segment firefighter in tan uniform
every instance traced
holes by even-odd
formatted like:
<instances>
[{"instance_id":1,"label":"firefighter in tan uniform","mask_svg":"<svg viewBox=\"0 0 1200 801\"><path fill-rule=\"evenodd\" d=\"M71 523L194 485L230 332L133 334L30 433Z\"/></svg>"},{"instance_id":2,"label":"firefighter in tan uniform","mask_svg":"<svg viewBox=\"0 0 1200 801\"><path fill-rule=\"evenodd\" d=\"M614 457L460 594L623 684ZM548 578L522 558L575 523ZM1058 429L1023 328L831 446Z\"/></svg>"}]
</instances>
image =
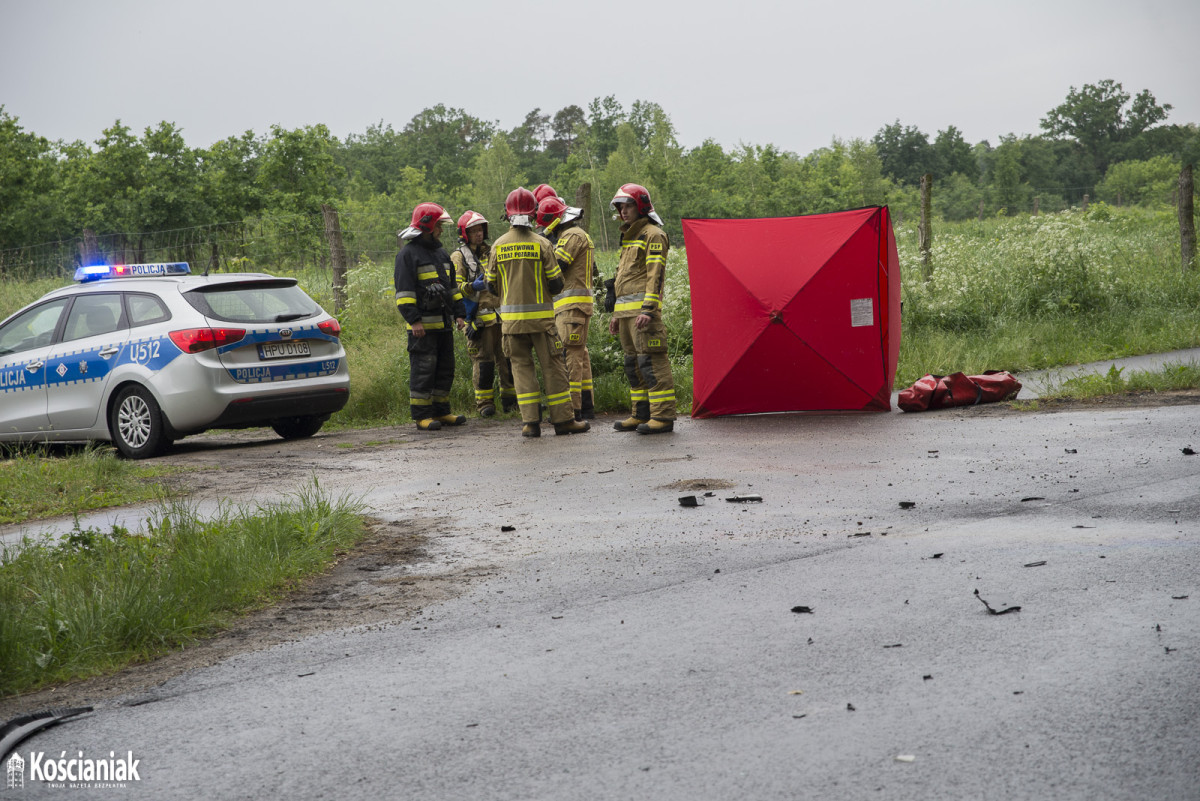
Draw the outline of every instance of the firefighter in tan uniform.
<instances>
[{"instance_id":1,"label":"firefighter in tan uniform","mask_svg":"<svg viewBox=\"0 0 1200 801\"><path fill-rule=\"evenodd\" d=\"M538 205L537 222L547 237L551 237L555 247L554 255L563 274L565 288L554 297L555 323L564 349L575 420L594 419L593 383L590 356L587 346L590 319L594 311L592 292L594 265L594 245L589 235L579 225L583 210L567 206L561 198L552 195L541 200Z\"/></svg>"},{"instance_id":2,"label":"firefighter in tan uniform","mask_svg":"<svg viewBox=\"0 0 1200 801\"><path fill-rule=\"evenodd\" d=\"M457 224L461 246L451 254L457 286L464 299L467 310L465 333L467 341L467 352L472 361L472 375L477 411L481 417L489 417L495 414L495 380L499 372L502 409L506 412L516 408L517 404L510 363L502 351L501 332L497 312L499 299L487 289L485 270L490 248L487 242L488 221L479 213L467 210L459 219Z\"/></svg>"},{"instance_id":3,"label":"firefighter in tan uniform","mask_svg":"<svg viewBox=\"0 0 1200 801\"><path fill-rule=\"evenodd\" d=\"M622 220L621 252L615 279L616 302L609 328L611 333L618 336L625 356L624 369L630 383L631 417L613 425L616 431L636 431L643 434L668 433L672 431L676 413L673 378L668 355L667 331L662 321L661 309L669 242L645 188L636 184L625 184L618 191L611 204Z\"/></svg>"},{"instance_id":4,"label":"firefighter in tan uniform","mask_svg":"<svg viewBox=\"0 0 1200 801\"><path fill-rule=\"evenodd\" d=\"M573 420L570 394L561 344L554 327L553 295L562 290L562 275L553 255L553 247L547 239L531 230L537 203L529 190L520 187L510 193L504 205L511 229L496 240L489 256L486 273L489 290L500 297L500 311L504 354L511 360L517 399L523 422L522 437L540 437L540 390L534 360L535 353L546 383L546 397L550 419L557 435L588 432L589 424Z\"/></svg>"}]
</instances>

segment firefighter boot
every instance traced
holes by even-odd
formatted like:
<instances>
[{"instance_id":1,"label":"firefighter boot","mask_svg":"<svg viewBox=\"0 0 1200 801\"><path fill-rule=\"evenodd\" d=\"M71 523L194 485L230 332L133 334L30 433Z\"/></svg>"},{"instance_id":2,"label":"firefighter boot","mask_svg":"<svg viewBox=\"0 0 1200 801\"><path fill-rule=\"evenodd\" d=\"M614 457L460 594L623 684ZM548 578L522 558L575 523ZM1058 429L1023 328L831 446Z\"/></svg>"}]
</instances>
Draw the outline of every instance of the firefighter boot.
<instances>
[{"instance_id":1,"label":"firefighter boot","mask_svg":"<svg viewBox=\"0 0 1200 801\"><path fill-rule=\"evenodd\" d=\"M488 418L495 415L496 411L494 405L488 404L479 409L478 413L480 417Z\"/></svg>"},{"instance_id":2,"label":"firefighter boot","mask_svg":"<svg viewBox=\"0 0 1200 801\"><path fill-rule=\"evenodd\" d=\"M580 409L576 409L574 412L574 418L576 422L582 422L584 418Z\"/></svg>"},{"instance_id":3,"label":"firefighter boot","mask_svg":"<svg viewBox=\"0 0 1200 801\"><path fill-rule=\"evenodd\" d=\"M581 409L582 419L589 420L595 419L594 403L592 390L582 390L581 395Z\"/></svg>"},{"instance_id":4,"label":"firefighter boot","mask_svg":"<svg viewBox=\"0 0 1200 801\"><path fill-rule=\"evenodd\" d=\"M540 437L541 433L540 423L524 423L521 434L524 437L535 438Z\"/></svg>"},{"instance_id":5,"label":"firefighter boot","mask_svg":"<svg viewBox=\"0 0 1200 801\"><path fill-rule=\"evenodd\" d=\"M445 414L437 417L435 421L440 423L443 426L456 426L465 424L466 420L465 415Z\"/></svg>"},{"instance_id":6,"label":"firefighter boot","mask_svg":"<svg viewBox=\"0 0 1200 801\"><path fill-rule=\"evenodd\" d=\"M431 418L426 418L415 422L418 430L427 431L436 431L441 429L442 423L438 420Z\"/></svg>"},{"instance_id":7,"label":"firefighter boot","mask_svg":"<svg viewBox=\"0 0 1200 801\"><path fill-rule=\"evenodd\" d=\"M630 432L638 430L638 426L650 421L649 405L649 401L638 401L635 405L634 414L625 420L613 424L615 431Z\"/></svg>"},{"instance_id":8,"label":"firefighter boot","mask_svg":"<svg viewBox=\"0 0 1200 801\"><path fill-rule=\"evenodd\" d=\"M515 396L502 396L501 401L501 408L503 412L507 413L515 411L518 407L518 404Z\"/></svg>"},{"instance_id":9,"label":"firefighter boot","mask_svg":"<svg viewBox=\"0 0 1200 801\"><path fill-rule=\"evenodd\" d=\"M556 435L567 435L588 432L590 429L590 424L586 422L574 420L570 420L562 423L556 423L554 427Z\"/></svg>"},{"instance_id":10,"label":"firefighter boot","mask_svg":"<svg viewBox=\"0 0 1200 801\"><path fill-rule=\"evenodd\" d=\"M653 417L649 421L638 425L636 429L639 434L646 434L669 433L673 431L673 420L661 420Z\"/></svg>"}]
</instances>

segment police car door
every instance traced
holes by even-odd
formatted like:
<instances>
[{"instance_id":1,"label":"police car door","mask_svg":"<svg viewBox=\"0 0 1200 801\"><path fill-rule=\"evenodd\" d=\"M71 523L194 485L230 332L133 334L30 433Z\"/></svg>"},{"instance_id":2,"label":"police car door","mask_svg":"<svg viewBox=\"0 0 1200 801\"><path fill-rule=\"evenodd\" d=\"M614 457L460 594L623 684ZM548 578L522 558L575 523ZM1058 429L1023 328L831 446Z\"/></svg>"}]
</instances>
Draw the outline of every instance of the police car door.
<instances>
[{"instance_id":1,"label":"police car door","mask_svg":"<svg viewBox=\"0 0 1200 801\"><path fill-rule=\"evenodd\" d=\"M44 431L48 426L45 374L46 360L69 299L63 298L39 304L16 315L0 328L0 434L23 434Z\"/></svg>"},{"instance_id":2,"label":"police car door","mask_svg":"<svg viewBox=\"0 0 1200 801\"><path fill-rule=\"evenodd\" d=\"M51 429L56 432L89 429L96 425L105 426L101 407L110 375L129 337L120 292L77 295L68 313L60 341L53 349L46 363L47 409Z\"/></svg>"}]
</instances>

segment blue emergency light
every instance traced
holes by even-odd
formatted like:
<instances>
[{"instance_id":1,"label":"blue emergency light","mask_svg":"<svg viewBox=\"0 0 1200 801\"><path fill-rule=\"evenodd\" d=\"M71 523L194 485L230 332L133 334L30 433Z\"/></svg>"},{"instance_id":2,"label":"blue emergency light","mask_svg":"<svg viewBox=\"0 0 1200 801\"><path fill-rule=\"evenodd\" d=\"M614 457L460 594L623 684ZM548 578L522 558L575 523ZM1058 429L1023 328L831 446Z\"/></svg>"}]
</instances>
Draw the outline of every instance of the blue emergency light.
<instances>
[{"instance_id":1,"label":"blue emergency light","mask_svg":"<svg viewBox=\"0 0 1200 801\"><path fill-rule=\"evenodd\" d=\"M75 273L75 281L82 283L100 280L163 276L189 275L191 271L188 262L175 262L173 263L156 263L113 265L98 265L79 267Z\"/></svg>"}]
</instances>

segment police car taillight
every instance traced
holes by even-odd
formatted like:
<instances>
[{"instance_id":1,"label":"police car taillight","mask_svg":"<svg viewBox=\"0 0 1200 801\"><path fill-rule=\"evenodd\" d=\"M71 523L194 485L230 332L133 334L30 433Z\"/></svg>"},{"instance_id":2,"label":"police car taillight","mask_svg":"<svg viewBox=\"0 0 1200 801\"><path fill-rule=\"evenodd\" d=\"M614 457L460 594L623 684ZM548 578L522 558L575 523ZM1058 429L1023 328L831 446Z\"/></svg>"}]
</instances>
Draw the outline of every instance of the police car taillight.
<instances>
[{"instance_id":1,"label":"police car taillight","mask_svg":"<svg viewBox=\"0 0 1200 801\"><path fill-rule=\"evenodd\" d=\"M338 337L340 336L341 328L339 322L335 319L331 319L318 323L318 329L329 336Z\"/></svg>"},{"instance_id":2,"label":"police car taillight","mask_svg":"<svg viewBox=\"0 0 1200 801\"><path fill-rule=\"evenodd\" d=\"M171 339L184 353L196 353L234 343L242 339L245 335L245 329L228 328L211 328L205 327L173 331L169 333Z\"/></svg>"},{"instance_id":3,"label":"police car taillight","mask_svg":"<svg viewBox=\"0 0 1200 801\"><path fill-rule=\"evenodd\" d=\"M122 265L95 265L80 267L75 271L75 281L82 283L100 280L177 275L190 275L190 266L185 261L174 263L153 263Z\"/></svg>"}]
</instances>

